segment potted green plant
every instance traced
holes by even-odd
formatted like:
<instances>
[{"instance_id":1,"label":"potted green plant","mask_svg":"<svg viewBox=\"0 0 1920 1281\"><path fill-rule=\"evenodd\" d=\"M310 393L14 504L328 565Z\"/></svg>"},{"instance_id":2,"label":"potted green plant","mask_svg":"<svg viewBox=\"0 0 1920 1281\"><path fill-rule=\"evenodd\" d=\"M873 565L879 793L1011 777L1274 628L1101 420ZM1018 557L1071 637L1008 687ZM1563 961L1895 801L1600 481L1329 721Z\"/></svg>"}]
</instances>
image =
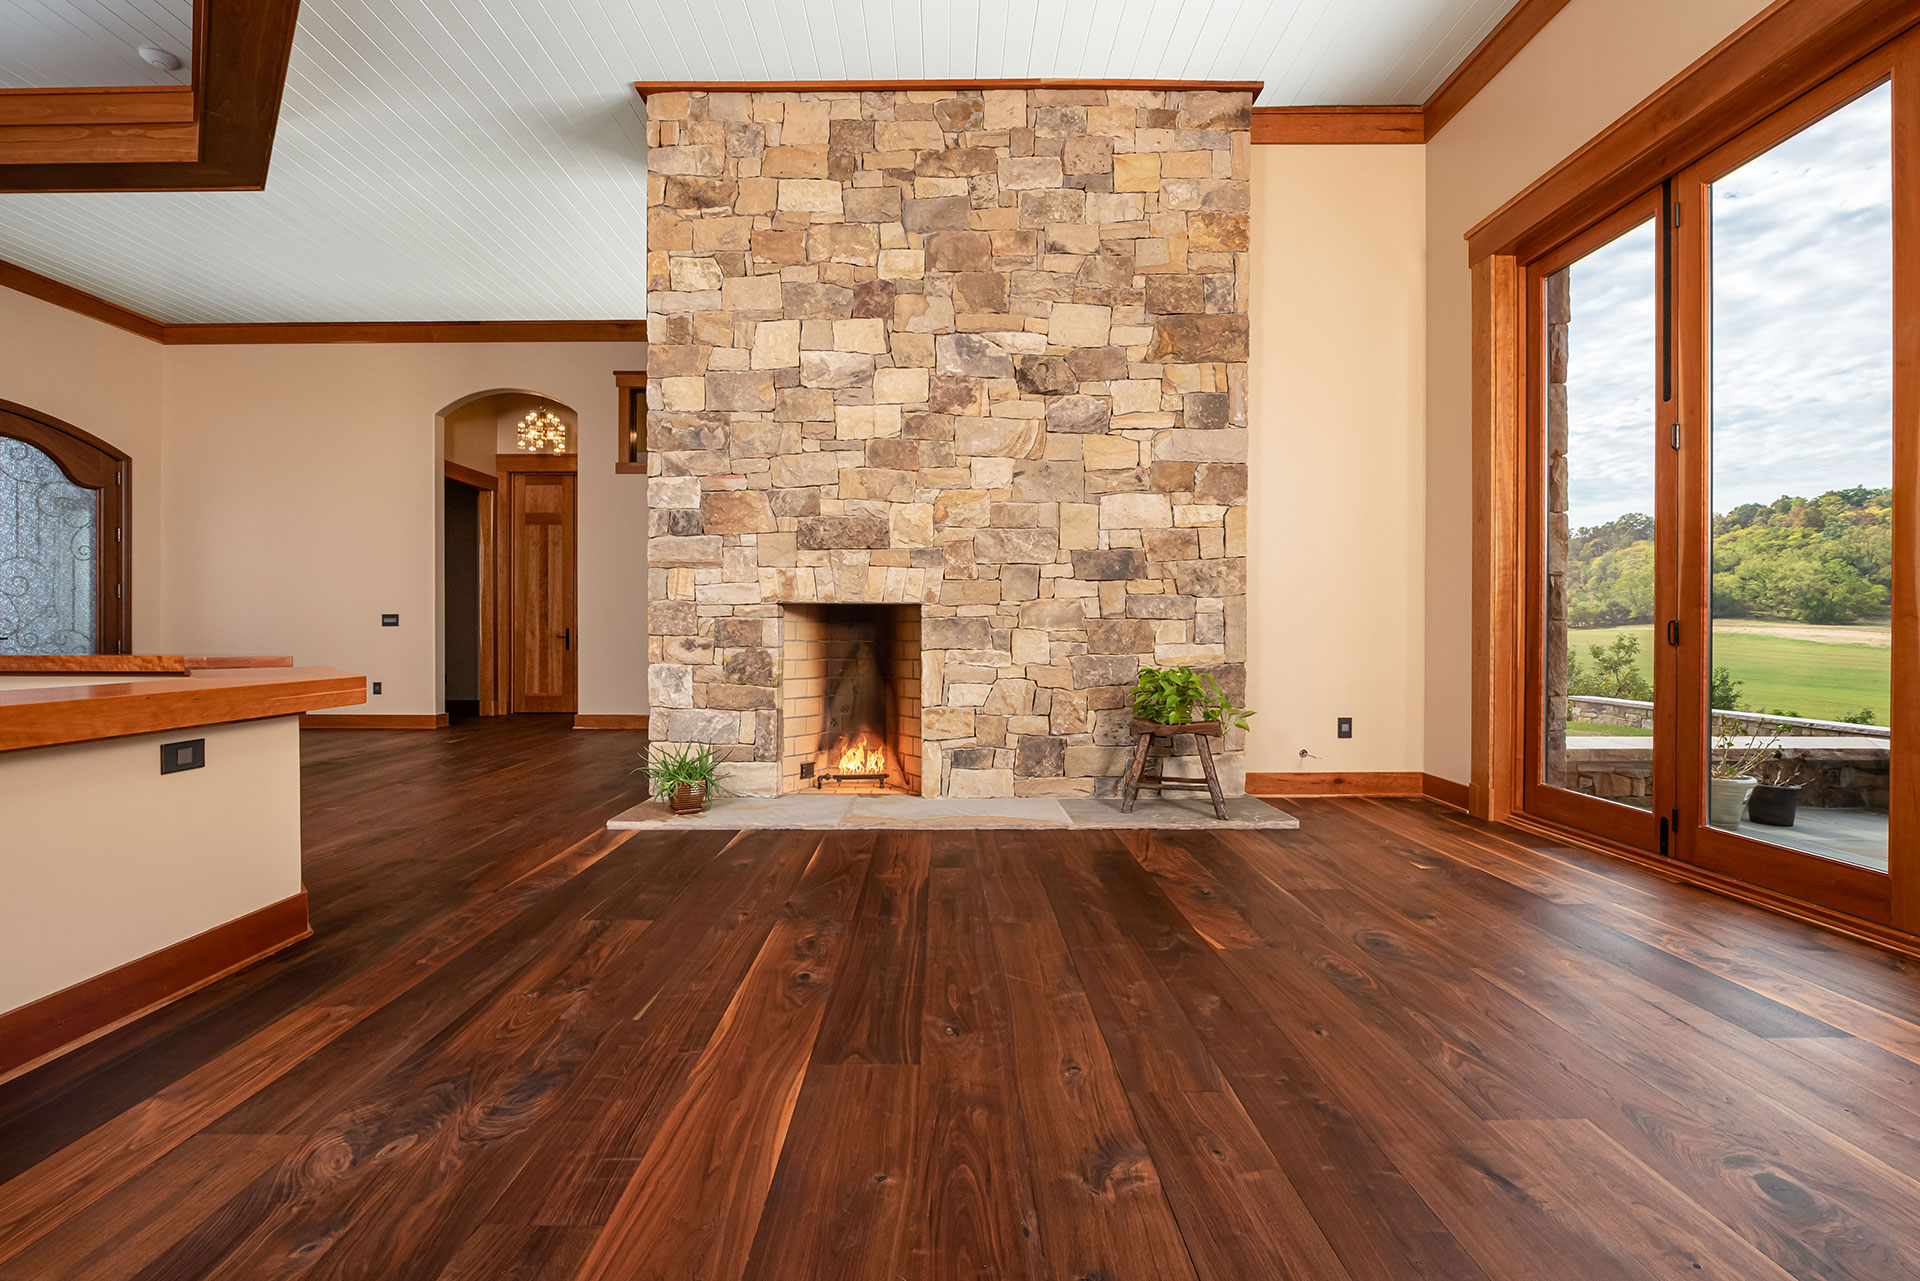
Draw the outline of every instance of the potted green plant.
<instances>
[{"instance_id":1,"label":"potted green plant","mask_svg":"<svg viewBox=\"0 0 1920 1281\"><path fill-rule=\"evenodd\" d=\"M1233 705L1211 675L1196 672L1190 667L1163 668L1144 666L1139 670L1133 697L1133 714L1135 719L1161 726L1231 726L1245 730L1253 712Z\"/></svg>"},{"instance_id":2,"label":"potted green plant","mask_svg":"<svg viewBox=\"0 0 1920 1281\"><path fill-rule=\"evenodd\" d=\"M1777 737L1761 741L1737 733L1734 725L1723 720L1716 722L1715 744L1708 783L1708 819L1710 824L1721 827L1736 827L1741 820L1751 793L1759 782L1757 772L1763 763L1779 749Z\"/></svg>"},{"instance_id":3,"label":"potted green plant","mask_svg":"<svg viewBox=\"0 0 1920 1281\"><path fill-rule=\"evenodd\" d=\"M643 764L632 772L645 774L655 797L664 798L675 815L682 816L700 813L709 809L713 796L727 791L718 779L718 769L724 761L720 748L707 742L654 743L643 756Z\"/></svg>"},{"instance_id":4,"label":"potted green plant","mask_svg":"<svg viewBox=\"0 0 1920 1281\"><path fill-rule=\"evenodd\" d=\"M1793 827L1796 818L1798 796L1801 790L1801 768L1798 762L1788 760L1777 747L1771 757L1760 766L1757 783L1748 797L1748 816L1754 823L1780 827Z\"/></svg>"}]
</instances>

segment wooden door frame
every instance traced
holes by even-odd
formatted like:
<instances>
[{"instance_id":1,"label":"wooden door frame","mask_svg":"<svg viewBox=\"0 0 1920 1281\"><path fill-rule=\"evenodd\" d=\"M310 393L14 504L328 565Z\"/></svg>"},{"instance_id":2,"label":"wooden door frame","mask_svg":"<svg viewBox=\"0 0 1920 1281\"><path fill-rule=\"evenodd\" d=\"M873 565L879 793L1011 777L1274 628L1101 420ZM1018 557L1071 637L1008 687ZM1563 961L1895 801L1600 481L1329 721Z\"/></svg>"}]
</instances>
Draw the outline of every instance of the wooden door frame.
<instances>
[{"instance_id":1,"label":"wooden door frame","mask_svg":"<svg viewBox=\"0 0 1920 1281\"><path fill-rule=\"evenodd\" d=\"M496 548L494 528L502 478L499 474L484 472L447 459L443 461L443 477L469 485L478 491L476 508L479 567L478 686L478 715L493 716L503 712L496 661L498 617L496 607Z\"/></svg>"},{"instance_id":2,"label":"wooden door frame","mask_svg":"<svg viewBox=\"0 0 1920 1281\"><path fill-rule=\"evenodd\" d=\"M96 556L96 651L102 653L131 653L133 584L131 575L133 542L132 501L133 468L130 454L84 430L51 415L1 398L0 412L27 423L29 428L26 432L0 431L0 435L21 439L46 453L73 483L100 492L98 531L103 553L109 533L116 537L116 554ZM93 485L74 469L72 453L76 447L97 451L114 462L115 476L110 484Z\"/></svg>"},{"instance_id":3,"label":"wooden door frame","mask_svg":"<svg viewBox=\"0 0 1920 1281\"><path fill-rule=\"evenodd\" d=\"M1471 280L1473 515L1471 531L1472 596L1470 812L1482 819L1537 824L1521 810L1527 656L1524 619L1529 528L1525 372L1528 357L1526 263L1591 226L1920 26L1920 12L1907 0L1779 0L1466 234ZM1920 852L1890 848L1891 926L1741 881L1713 870L1592 839L1625 855L1657 864L1668 874L1905 950L1915 950L1920 928ZM1920 433L1920 308L1895 303L1895 439ZM1896 226L1920 226L1920 124L1895 96ZM1896 541L1896 623L1897 636L1920 637L1920 601L1899 586L1916 581L1919 539ZM1894 273L1898 298L1920 298L1920 246L1896 236ZM1920 778L1896 765L1892 785L1894 814L1920 817ZM1895 668L1895 716L1920 714L1920 675ZM1920 486L1920 462L1910 449L1896 457L1895 485Z\"/></svg>"},{"instance_id":4,"label":"wooden door frame","mask_svg":"<svg viewBox=\"0 0 1920 1281\"><path fill-rule=\"evenodd\" d=\"M496 643L488 647L483 641L483 668L490 648L492 664L490 692L487 675L483 675L482 714L507 714L512 710L511 683L512 592L510 483L512 474L536 472L574 474L576 479L572 573L576 584L575 614L578 610L578 455L496 454L496 501L486 518L493 532L492 577L492 612ZM579 630L576 616L575 636L576 668ZM489 691L495 711L486 712Z\"/></svg>"}]
</instances>

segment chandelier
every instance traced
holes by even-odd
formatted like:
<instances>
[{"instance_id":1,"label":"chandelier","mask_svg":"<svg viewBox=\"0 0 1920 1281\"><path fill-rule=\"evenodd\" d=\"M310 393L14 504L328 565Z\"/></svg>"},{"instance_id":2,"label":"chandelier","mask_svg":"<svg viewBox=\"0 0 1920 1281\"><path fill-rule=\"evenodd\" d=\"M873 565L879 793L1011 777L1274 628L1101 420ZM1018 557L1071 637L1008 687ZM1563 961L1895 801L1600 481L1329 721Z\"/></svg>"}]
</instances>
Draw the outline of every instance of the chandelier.
<instances>
[{"instance_id":1,"label":"chandelier","mask_svg":"<svg viewBox=\"0 0 1920 1281\"><path fill-rule=\"evenodd\" d=\"M543 404L528 413L517 427L518 446L523 451L561 453L565 451L567 443L567 429L564 423Z\"/></svg>"}]
</instances>

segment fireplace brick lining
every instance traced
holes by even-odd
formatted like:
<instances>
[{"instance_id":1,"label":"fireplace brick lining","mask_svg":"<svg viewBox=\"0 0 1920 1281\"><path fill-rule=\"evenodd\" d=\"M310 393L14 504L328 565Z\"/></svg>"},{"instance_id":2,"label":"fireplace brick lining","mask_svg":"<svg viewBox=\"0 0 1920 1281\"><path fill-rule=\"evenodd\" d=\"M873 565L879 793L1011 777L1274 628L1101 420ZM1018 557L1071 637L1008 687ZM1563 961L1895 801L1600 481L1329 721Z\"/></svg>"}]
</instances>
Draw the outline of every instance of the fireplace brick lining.
<instances>
[{"instance_id":1,"label":"fireplace brick lining","mask_svg":"<svg viewBox=\"0 0 1920 1281\"><path fill-rule=\"evenodd\" d=\"M1188 664L1215 672L1234 696L1244 692L1250 96L1188 90L962 90L658 94L648 100L650 680L655 733L675 742L702 738L731 748L735 791L772 796L782 789L781 603L864 602L920 606L920 762L928 795L1085 796L1109 791L1125 760L1128 689L1141 663ZM1225 743L1224 776L1237 789L1243 773L1237 731Z\"/></svg>"}]
</instances>

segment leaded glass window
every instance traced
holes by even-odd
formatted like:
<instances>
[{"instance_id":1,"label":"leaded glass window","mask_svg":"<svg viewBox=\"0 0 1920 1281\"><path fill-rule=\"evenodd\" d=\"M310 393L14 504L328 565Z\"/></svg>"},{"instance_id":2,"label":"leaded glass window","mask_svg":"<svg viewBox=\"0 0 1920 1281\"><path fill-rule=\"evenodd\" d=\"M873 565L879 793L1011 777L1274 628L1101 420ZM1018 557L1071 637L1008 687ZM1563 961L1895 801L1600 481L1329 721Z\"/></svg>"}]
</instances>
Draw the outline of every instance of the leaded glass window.
<instances>
[{"instance_id":1,"label":"leaded glass window","mask_svg":"<svg viewBox=\"0 0 1920 1281\"><path fill-rule=\"evenodd\" d=\"M97 588L99 525L97 492L72 483L48 454L22 440L0 437L0 654L91 654L97 650Z\"/></svg>"}]
</instances>

